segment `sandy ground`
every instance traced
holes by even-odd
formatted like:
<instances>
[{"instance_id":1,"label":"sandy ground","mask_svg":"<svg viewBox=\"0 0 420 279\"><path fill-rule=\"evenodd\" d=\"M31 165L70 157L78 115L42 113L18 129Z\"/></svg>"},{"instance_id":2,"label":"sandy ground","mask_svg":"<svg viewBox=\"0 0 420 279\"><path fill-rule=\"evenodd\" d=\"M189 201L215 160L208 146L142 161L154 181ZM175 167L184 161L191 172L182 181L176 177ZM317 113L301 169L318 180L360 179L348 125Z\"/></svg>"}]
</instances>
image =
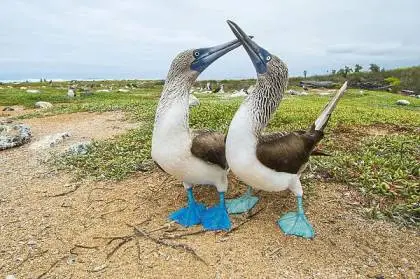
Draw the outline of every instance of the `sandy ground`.
<instances>
[{"instance_id":1,"label":"sandy ground","mask_svg":"<svg viewBox=\"0 0 420 279\"><path fill-rule=\"evenodd\" d=\"M119 182L74 181L70 174L55 171L42 162L43 156L26 146L0 152L0 278L10 275L20 278L420 278L420 236L418 231L398 228L395 224L363 218L360 213L359 198L356 192L343 185L317 183L314 193L305 201L307 216L314 226L317 235L314 241L285 236L276 225L279 215L294 209L294 198L289 192L275 193L258 192L261 200L250 217L246 215L232 216L235 229L231 232L202 232L200 226L185 229L167 221L167 213L184 205L185 197L183 189L179 183L157 170L147 173L139 173ZM122 113L78 113L22 121L32 126L35 141L45 135L69 130L73 135L63 145L89 138L103 139L132 128L134 124L125 122ZM216 202L216 191L211 187L195 187L196 198L209 205ZM238 195L246 189L232 176L230 196Z\"/></svg>"}]
</instances>

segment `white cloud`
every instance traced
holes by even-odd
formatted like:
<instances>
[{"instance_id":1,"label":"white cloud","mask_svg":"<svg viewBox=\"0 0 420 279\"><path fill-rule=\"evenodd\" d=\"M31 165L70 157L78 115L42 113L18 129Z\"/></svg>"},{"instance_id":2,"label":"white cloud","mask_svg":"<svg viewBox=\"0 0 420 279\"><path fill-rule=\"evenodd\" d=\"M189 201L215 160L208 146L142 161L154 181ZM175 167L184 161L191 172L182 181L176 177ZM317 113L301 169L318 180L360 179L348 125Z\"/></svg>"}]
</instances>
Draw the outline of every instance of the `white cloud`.
<instances>
[{"instance_id":1,"label":"white cloud","mask_svg":"<svg viewBox=\"0 0 420 279\"><path fill-rule=\"evenodd\" d=\"M405 0L389 3L377 0L329 1L294 0L276 1L225 0L201 1L184 0L174 1L155 0L151 1L126 0L122 1L76 0L46 1L17 0L2 4L0 23L0 79L8 79L17 75L21 78L61 75L65 78L88 76L109 78L113 77L164 78L173 57L179 52L185 49L211 46L233 39L232 35L225 21L232 18L248 33L254 35L257 43L286 61L292 74L299 74L305 69L312 73L322 73L329 69L347 65L376 63L388 67L420 64L420 39L417 35L420 27L420 18L416 15L420 9L420 0ZM239 49L223 57L202 74L202 78L225 78L254 76L254 70L245 52Z\"/></svg>"}]
</instances>

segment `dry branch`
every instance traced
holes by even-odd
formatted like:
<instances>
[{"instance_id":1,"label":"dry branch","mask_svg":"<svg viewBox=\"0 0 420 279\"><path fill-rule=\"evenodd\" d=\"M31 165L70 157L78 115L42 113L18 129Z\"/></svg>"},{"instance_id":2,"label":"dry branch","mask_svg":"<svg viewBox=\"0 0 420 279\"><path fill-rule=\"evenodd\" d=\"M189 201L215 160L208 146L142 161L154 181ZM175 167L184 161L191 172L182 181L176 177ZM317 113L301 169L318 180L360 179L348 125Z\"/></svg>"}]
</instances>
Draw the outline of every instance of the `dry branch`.
<instances>
[{"instance_id":1,"label":"dry branch","mask_svg":"<svg viewBox=\"0 0 420 279\"><path fill-rule=\"evenodd\" d=\"M173 249L182 250L192 255L198 260L202 262L207 265L207 263L196 253L194 249L185 244L175 243L171 243L158 238L152 236L146 232L135 226L128 224L126 225L134 229L136 235L141 236L150 240L157 244L173 248Z\"/></svg>"},{"instance_id":2,"label":"dry branch","mask_svg":"<svg viewBox=\"0 0 420 279\"><path fill-rule=\"evenodd\" d=\"M228 234L233 232L234 231L235 231L243 225L248 222L255 216L265 209L266 208L262 208L258 210L249 214L250 215L246 216L246 219L241 222L237 225L233 227L232 228L231 230L227 232Z\"/></svg>"},{"instance_id":3,"label":"dry branch","mask_svg":"<svg viewBox=\"0 0 420 279\"><path fill-rule=\"evenodd\" d=\"M46 196L49 197L58 197L67 195L72 193L78 190L81 186L81 184L77 184L74 188L68 191L61 193L53 195Z\"/></svg>"}]
</instances>

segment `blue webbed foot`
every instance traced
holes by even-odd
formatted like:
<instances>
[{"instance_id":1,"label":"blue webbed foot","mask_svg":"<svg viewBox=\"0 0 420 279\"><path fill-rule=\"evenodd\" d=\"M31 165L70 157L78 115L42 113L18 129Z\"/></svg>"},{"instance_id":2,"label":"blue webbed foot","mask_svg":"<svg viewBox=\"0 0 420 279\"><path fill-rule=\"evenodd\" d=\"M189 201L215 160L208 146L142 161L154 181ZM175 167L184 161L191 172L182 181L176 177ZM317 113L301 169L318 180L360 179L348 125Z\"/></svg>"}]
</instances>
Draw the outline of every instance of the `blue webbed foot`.
<instances>
[{"instance_id":1,"label":"blue webbed foot","mask_svg":"<svg viewBox=\"0 0 420 279\"><path fill-rule=\"evenodd\" d=\"M188 227L202 223L201 222L201 217L203 213L204 213L206 209L204 205L200 203L197 203L194 198L192 193L192 189L191 188L187 190L188 192L188 206L175 211L170 214L169 217L170 220L175 221L183 226Z\"/></svg>"},{"instance_id":2,"label":"blue webbed foot","mask_svg":"<svg viewBox=\"0 0 420 279\"><path fill-rule=\"evenodd\" d=\"M235 214L244 213L248 211L254 207L257 203L259 199L258 197L252 195L252 190L250 186L248 186L247 192L239 198L226 200L226 204L227 210L229 214Z\"/></svg>"},{"instance_id":3,"label":"blue webbed foot","mask_svg":"<svg viewBox=\"0 0 420 279\"><path fill-rule=\"evenodd\" d=\"M314 238L315 234L314 230L312 226L307 219L303 211L303 209L301 197L298 197L298 212L289 212L284 215L279 219L278 224L283 232L287 235L293 235L311 239Z\"/></svg>"},{"instance_id":4,"label":"blue webbed foot","mask_svg":"<svg viewBox=\"0 0 420 279\"><path fill-rule=\"evenodd\" d=\"M205 213L202 216L202 224L205 230L210 230L214 231L219 230L223 230L227 231L231 229L231 224L227 210L225 204L224 198L224 194L222 191L220 194L220 204L213 207L207 209Z\"/></svg>"}]
</instances>

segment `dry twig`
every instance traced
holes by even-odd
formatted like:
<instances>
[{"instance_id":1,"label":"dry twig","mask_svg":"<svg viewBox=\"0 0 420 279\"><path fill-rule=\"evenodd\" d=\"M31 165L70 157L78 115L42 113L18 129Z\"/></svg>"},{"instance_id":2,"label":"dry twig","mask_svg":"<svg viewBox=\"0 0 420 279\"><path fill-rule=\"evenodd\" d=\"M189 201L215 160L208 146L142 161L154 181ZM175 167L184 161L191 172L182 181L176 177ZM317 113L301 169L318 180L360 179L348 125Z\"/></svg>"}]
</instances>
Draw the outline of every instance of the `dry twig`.
<instances>
[{"instance_id":1,"label":"dry twig","mask_svg":"<svg viewBox=\"0 0 420 279\"><path fill-rule=\"evenodd\" d=\"M191 254L192 255L198 260L202 262L207 265L207 263L196 253L194 249L185 244L177 243L171 243L158 238L152 236L146 232L135 226L128 224L126 225L134 229L136 235L144 237L156 243L157 244L173 248L174 249L179 249Z\"/></svg>"}]
</instances>

